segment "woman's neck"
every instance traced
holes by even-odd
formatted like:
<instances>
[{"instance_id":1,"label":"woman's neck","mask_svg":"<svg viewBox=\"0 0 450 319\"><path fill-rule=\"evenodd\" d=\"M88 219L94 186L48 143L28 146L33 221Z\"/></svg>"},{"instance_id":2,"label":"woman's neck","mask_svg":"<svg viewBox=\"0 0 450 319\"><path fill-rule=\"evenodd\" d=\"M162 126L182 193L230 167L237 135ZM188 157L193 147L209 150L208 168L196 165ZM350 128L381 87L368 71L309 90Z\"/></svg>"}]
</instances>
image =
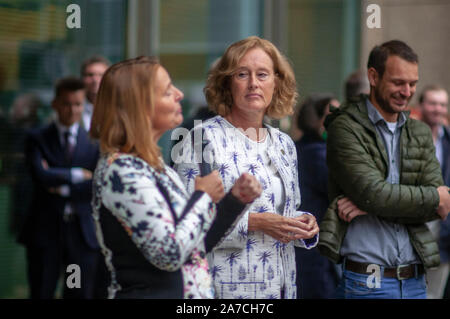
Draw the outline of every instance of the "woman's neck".
<instances>
[{"instance_id":1,"label":"woman's neck","mask_svg":"<svg viewBox=\"0 0 450 319\"><path fill-rule=\"evenodd\" d=\"M155 132L155 136L154 134L153 139L156 144L160 141L159 140L163 134L164 133L159 132Z\"/></svg>"},{"instance_id":2,"label":"woman's neck","mask_svg":"<svg viewBox=\"0 0 450 319\"><path fill-rule=\"evenodd\" d=\"M234 126L243 130L245 135L252 140L257 141L264 139L266 133L263 127L263 119L264 115L243 113L237 111L233 111L224 118Z\"/></svg>"}]
</instances>

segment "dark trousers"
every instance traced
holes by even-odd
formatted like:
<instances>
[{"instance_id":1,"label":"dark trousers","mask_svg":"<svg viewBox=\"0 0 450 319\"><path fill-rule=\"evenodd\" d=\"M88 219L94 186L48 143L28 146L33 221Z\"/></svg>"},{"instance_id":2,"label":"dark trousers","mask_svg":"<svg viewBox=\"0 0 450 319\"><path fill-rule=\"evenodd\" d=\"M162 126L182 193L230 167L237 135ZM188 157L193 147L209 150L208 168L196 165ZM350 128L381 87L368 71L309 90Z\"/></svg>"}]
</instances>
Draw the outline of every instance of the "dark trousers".
<instances>
[{"instance_id":1,"label":"dark trousers","mask_svg":"<svg viewBox=\"0 0 450 319\"><path fill-rule=\"evenodd\" d=\"M332 263L325 257L320 254L317 248L315 248L308 250L301 248L295 247L297 271L296 283L297 285L297 299L326 299L333 298L338 282L338 276Z\"/></svg>"},{"instance_id":2,"label":"dark trousers","mask_svg":"<svg viewBox=\"0 0 450 319\"><path fill-rule=\"evenodd\" d=\"M102 256L99 250L94 250L87 246L82 236L78 218L63 224L61 241L42 247L31 244L27 246L27 260L28 266L27 272L30 289L30 298L35 299L50 299L54 298L57 285L62 271L64 273L63 294L63 299L90 299L94 298L94 292L96 285L96 277ZM77 264L80 268L80 288L68 288L67 283L67 278L74 273L66 271L69 264Z\"/></svg>"}]
</instances>

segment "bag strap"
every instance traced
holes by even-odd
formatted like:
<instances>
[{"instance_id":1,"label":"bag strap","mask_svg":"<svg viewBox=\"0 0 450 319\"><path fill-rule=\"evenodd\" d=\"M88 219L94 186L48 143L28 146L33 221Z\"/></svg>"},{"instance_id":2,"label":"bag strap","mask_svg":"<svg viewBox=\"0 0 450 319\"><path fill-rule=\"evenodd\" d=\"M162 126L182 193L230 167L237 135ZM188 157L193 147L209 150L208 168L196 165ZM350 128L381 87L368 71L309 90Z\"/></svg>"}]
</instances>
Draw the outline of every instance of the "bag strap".
<instances>
[{"instance_id":1,"label":"bag strap","mask_svg":"<svg viewBox=\"0 0 450 319\"><path fill-rule=\"evenodd\" d=\"M167 190L157 178L156 183L158 188L161 193L166 201L170 209L175 225L177 225L179 221L179 220L175 211L171 203L170 197Z\"/></svg>"}]
</instances>

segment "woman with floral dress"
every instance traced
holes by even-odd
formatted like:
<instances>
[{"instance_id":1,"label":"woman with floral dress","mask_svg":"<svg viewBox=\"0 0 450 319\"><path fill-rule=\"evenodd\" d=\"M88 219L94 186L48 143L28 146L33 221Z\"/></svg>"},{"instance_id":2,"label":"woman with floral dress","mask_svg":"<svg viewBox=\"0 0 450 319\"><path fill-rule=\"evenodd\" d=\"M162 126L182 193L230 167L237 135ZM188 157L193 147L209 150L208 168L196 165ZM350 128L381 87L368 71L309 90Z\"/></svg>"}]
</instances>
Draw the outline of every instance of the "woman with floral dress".
<instances>
[{"instance_id":1,"label":"woman with floral dress","mask_svg":"<svg viewBox=\"0 0 450 319\"><path fill-rule=\"evenodd\" d=\"M296 81L292 69L287 61L273 44L266 40L253 36L232 44L211 70L204 91L210 108L219 115L202 123L192 130L203 130L203 141L208 141L206 157L213 169L218 170L227 191L243 172L250 174L259 180L263 188L263 194L248 207L236 225L225 234L208 255L217 298L296 298L296 269L294 245L305 248L311 248L317 244L318 225L313 215L296 210L300 203L296 150L290 137L264 122L265 115L278 120L292 113L297 97ZM186 173L199 170L193 160L185 157L196 153L189 151L191 143L187 138L175 160L175 167L190 192L194 190L193 178Z\"/></svg>"}]
</instances>

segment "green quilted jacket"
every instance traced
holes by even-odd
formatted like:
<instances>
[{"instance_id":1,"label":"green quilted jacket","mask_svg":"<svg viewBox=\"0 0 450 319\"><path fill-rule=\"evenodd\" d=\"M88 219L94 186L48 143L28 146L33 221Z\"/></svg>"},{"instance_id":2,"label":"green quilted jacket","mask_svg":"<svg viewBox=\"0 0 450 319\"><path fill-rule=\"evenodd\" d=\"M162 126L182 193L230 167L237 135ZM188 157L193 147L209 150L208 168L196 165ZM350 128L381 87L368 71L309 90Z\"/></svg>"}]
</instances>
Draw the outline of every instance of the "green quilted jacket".
<instances>
[{"instance_id":1,"label":"green quilted jacket","mask_svg":"<svg viewBox=\"0 0 450 319\"><path fill-rule=\"evenodd\" d=\"M340 248L346 233L348 223L340 219L337 212L337 199L347 196L362 210L388 221L405 224L412 244L426 268L438 266L440 262L438 246L424 223L439 218L437 211L439 203L438 186L444 185L439 164L436 157L430 129L425 123L409 118L403 127L400 139L401 164L400 171L400 184L389 184L386 180L388 173L388 159L384 144L368 117L365 102L367 96L361 95L360 97L343 105L328 116L325 123L328 132L327 147L327 162L329 169L329 197L331 203L321 223L318 248L321 253L336 263L341 263Z\"/></svg>"}]
</instances>

